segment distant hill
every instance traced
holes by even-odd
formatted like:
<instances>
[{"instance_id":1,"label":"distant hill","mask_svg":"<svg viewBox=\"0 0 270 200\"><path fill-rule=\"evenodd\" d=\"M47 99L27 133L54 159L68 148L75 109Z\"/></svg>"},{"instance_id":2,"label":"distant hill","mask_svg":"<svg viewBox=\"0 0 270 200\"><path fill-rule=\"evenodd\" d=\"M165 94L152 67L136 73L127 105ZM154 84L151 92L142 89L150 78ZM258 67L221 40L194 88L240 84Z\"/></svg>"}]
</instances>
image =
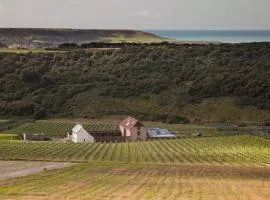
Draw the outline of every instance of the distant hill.
<instances>
[{"instance_id":1,"label":"distant hill","mask_svg":"<svg viewBox=\"0 0 270 200\"><path fill-rule=\"evenodd\" d=\"M26 47L50 47L58 45L62 43L75 43L79 44L93 42L148 42L159 42L163 39L153 34L141 31L129 30L87 30L65 29L42 29L20 28L0 28L0 43L10 46L11 44L15 47L19 46Z\"/></svg>"}]
</instances>

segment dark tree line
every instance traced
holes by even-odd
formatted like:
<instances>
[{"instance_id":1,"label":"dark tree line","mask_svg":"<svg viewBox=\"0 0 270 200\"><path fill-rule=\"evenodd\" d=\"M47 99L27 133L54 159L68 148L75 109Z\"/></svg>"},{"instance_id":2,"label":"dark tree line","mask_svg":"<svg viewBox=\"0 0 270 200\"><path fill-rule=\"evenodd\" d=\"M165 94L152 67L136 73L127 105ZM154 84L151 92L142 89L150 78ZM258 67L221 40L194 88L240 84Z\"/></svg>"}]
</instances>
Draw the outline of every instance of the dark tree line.
<instances>
[{"instance_id":1,"label":"dark tree line","mask_svg":"<svg viewBox=\"0 0 270 200\"><path fill-rule=\"evenodd\" d=\"M79 45L75 43L63 43L57 46L59 47L54 49L58 50L83 49L88 49L92 48L96 49L97 48L102 49L102 48L106 49L121 48L125 48L130 47L128 48L135 47L156 47L164 45L167 46L175 47L179 46L178 44L168 43L169 42L153 43L141 43L123 42L116 43L100 42L93 42L89 43L84 43L80 45Z\"/></svg>"}]
</instances>

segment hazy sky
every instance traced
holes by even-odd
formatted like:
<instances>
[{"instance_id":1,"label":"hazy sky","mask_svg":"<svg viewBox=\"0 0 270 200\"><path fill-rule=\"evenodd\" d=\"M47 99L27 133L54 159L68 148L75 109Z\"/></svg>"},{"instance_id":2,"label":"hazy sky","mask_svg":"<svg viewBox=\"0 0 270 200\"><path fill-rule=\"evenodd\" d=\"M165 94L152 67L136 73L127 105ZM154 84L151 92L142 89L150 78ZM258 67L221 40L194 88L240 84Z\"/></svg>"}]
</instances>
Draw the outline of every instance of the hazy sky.
<instances>
[{"instance_id":1,"label":"hazy sky","mask_svg":"<svg viewBox=\"0 0 270 200\"><path fill-rule=\"evenodd\" d=\"M122 29L270 29L270 0L0 0L0 27L35 27L58 28L101 28L109 29L113 28Z\"/></svg>"}]
</instances>

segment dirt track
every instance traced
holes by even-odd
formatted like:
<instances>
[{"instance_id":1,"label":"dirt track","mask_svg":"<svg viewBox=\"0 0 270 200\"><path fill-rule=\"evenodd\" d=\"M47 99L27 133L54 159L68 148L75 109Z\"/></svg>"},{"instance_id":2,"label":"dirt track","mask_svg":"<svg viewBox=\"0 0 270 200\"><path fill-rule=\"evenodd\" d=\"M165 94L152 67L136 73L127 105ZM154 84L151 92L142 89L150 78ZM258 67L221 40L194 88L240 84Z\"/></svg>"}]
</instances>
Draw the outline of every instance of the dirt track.
<instances>
[{"instance_id":1,"label":"dirt track","mask_svg":"<svg viewBox=\"0 0 270 200\"><path fill-rule=\"evenodd\" d=\"M50 162L46 162L18 161L0 161L0 180L8 179L10 178L26 176L32 174L39 173L39 172L51 170L56 169L67 167L73 165L70 163L64 163Z\"/></svg>"}]
</instances>

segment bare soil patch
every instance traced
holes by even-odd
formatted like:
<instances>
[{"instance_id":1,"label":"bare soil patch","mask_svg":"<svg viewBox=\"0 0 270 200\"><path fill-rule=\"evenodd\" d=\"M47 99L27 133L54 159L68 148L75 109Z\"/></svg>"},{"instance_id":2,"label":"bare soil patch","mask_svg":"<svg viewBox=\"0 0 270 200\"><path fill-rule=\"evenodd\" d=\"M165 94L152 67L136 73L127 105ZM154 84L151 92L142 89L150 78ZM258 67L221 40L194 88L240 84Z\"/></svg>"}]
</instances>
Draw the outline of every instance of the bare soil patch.
<instances>
[{"instance_id":1,"label":"bare soil patch","mask_svg":"<svg viewBox=\"0 0 270 200\"><path fill-rule=\"evenodd\" d=\"M49 162L41 162L23 161L0 161L0 180L2 180L12 178L25 176L46 171L55 170L53 169L58 169L71 166L73 164L69 163Z\"/></svg>"}]
</instances>

